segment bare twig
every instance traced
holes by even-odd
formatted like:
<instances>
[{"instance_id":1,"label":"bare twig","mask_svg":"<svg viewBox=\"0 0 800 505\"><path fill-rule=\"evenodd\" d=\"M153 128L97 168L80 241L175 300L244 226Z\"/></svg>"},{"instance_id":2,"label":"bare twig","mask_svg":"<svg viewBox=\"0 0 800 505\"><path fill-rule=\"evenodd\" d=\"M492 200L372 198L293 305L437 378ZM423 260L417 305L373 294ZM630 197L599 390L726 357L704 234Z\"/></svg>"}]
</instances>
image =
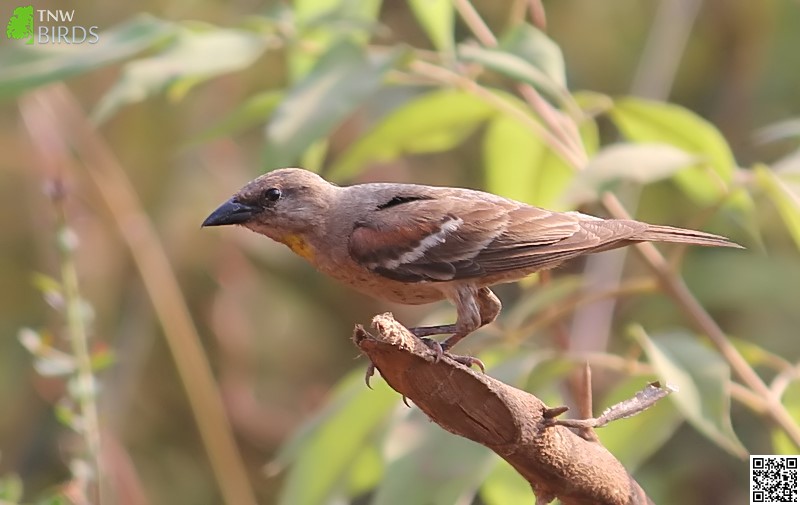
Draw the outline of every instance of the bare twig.
<instances>
[{"instance_id":1,"label":"bare twig","mask_svg":"<svg viewBox=\"0 0 800 505\"><path fill-rule=\"evenodd\" d=\"M570 427L582 430L594 434L593 429L605 426L611 422L622 419L628 418L636 415L651 407L660 400L677 390L668 385L663 389L657 381L648 385L642 390L636 393L634 397L618 403L608 408L598 418L572 419L553 419L551 422L558 425Z\"/></svg>"},{"instance_id":2,"label":"bare twig","mask_svg":"<svg viewBox=\"0 0 800 505\"><path fill-rule=\"evenodd\" d=\"M664 289L698 330L709 338L744 384L756 394L764 397L768 404L768 414L787 434L794 444L800 448L800 427L765 383L730 342L719 326L687 288L683 280L671 270L663 255L650 242L635 245L637 251L658 278ZM538 137L543 139L553 151L577 171L583 169L586 161L585 152L575 147L581 143L577 136L572 142L563 140L563 122L566 115L541 98L537 99L538 91L532 88L526 91L526 99L539 116L543 123L528 119L526 114L502 100L493 101L498 108L520 118ZM474 82L464 83L465 78L434 65L428 64L427 72L420 72L449 85L456 85L485 99L498 96ZM494 45L497 39L484 33L489 29L474 9L461 9L459 12L478 39L488 45ZM600 201L612 217L624 219L631 218L615 194L605 193ZM541 107L548 108L547 112L542 114ZM577 129L573 129L573 135L577 135Z\"/></svg>"},{"instance_id":3,"label":"bare twig","mask_svg":"<svg viewBox=\"0 0 800 505\"><path fill-rule=\"evenodd\" d=\"M796 446L800 448L800 428L779 400L729 340L723 331L689 290L682 278L675 274L664 257L652 243L642 243L635 246L637 251L657 276L665 290L699 331L707 337L718 350L744 384L767 401L770 416L790 438ZM602 198L602 203L613 217L623 219L631 218L613 194L607 193Z\"/></svg>"},{"instance_id":4,"label":"bare twig","mask_svg":"<svg viewBox=\"0 0 800 505\"><path fill-rule=\"evenodd\" d=\"M386 313L372 319L377 335L371 335L359 326L354 332L353 341L371 360L391 387L409 399L445 430L487 446L512 465L531 485L539 503L548 503L558 497L564 505L591 504L642 504L651 503L644 492L616 458L598 443L585 440L563 426L554 425L553 418L563 412L564 408L549 408L537 397L502 383L486 375L474 371L446 357L434 363L432 350Z\"/></svg>"},{"instance_id":5,"label":"bare twig","mask_svg":"<svg viewBox=\"0 0 800 505\"><path fill-rule=\"evenodd\" d=\"M482 44L488 47L494 47L497 43L497 39L491 30L481 17L477 11L469 0L453 0L454 5L459 14L472 32Z\"/></svg>"},{"instance_id":6,"label":"bare twig","mask_svg":"<svg viewBox=\"0 0 800 505\"><path fill-rule=\"evenodd\" d=\"M465 76L443 67L422 61L416 60L410 63L409 68L417 74L437 83L460 88L473 94L498 110L514 118L534 132L536 136L540 138L561 158L570 166L576 167L584 165L585 159L581 155L563 144L556 135L546 128L532 116L502 97L498 93L482 86L475 81Z\"/></svg>"}]
</instances>

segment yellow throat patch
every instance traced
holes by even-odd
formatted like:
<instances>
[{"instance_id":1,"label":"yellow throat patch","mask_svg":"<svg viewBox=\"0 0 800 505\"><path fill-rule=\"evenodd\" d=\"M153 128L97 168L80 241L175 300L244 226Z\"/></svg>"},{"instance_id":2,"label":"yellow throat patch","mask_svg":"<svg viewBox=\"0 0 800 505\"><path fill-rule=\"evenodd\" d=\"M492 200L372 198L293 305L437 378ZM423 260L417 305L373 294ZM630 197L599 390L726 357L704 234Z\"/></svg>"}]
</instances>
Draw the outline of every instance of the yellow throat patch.
<instances>
[{"instance_id":1,"label":"yellow throat patch","mask_svg":"<svg viewBox=\"0 0 800 505\"><path fill-rule=\"evenodd\" d=\"M281 241L290 248L293 252L309 261L313 261L314 251L312 247L306 242L304 238L299 235L290 234L283 237Z\"/></svg>"}]
</instances>

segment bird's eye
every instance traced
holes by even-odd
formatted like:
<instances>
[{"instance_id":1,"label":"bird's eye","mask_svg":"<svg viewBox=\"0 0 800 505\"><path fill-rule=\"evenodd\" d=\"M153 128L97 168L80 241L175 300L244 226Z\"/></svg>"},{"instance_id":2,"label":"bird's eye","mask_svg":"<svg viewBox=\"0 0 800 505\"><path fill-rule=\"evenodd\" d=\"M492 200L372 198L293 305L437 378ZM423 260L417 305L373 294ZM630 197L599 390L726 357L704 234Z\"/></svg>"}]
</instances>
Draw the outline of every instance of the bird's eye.
<instances>
[{"instance_id":1,"label":"bird's eye","mask_svg":"<svg viewBox=\"0 0 800 505\"><path fill-rule=\"evenodd\" d=\"M268 189L264 191L264 198L269 202L275 202L281 198L282 194L281 189L273 187Z\"/></svg>"}]
</instances>

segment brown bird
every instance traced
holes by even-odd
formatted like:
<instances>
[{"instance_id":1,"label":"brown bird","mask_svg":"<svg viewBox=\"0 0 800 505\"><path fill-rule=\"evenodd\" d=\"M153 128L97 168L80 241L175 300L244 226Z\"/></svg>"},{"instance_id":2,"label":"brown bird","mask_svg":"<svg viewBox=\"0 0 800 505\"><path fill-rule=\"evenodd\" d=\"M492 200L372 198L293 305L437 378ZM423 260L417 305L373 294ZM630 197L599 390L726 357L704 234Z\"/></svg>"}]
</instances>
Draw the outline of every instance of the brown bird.
<instances>
[{"instance_id":1,"label":"brown bird","mask_svg":"<svg viewBox=\"0 0 800 505\"><path fill-rule=\"evenodd\" d=\"M410 328L419 338L439 334L452 334L440 344L427 340L439 355L475 330L494 321L501 309L501 302L488 287L496 284L511 282L579 256L646 241L686 243L707 246L742 247L724 237L708 233L629 220L604 219L576 212L555 212L480 191L459 188L390 183L372 183L338 187L312 172L296 168L274 170L251 181L207 217L201 226L240 225L288 246L320 271L352 287L377 298L405 304L422 304L447 299L456 305L457 317L455 324ZM464 364L481 364L478 360L467 357L454 357Z\"/></svg>"}]
</instances>

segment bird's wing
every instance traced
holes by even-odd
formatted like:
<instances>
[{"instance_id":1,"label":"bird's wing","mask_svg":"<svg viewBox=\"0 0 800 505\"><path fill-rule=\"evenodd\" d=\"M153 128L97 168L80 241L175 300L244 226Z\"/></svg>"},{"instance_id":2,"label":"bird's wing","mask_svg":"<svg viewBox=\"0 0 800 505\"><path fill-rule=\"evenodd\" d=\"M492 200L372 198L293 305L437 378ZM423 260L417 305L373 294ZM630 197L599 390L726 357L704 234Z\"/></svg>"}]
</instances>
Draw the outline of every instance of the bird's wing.
<instances>
[{"instance_id":1,"label":"bird's wing","mask_svg":"<svg viewBox=\"0 0 800 505\"><path fill-rule=\"evenodd\" d=\"M370 270L389 278L405 282L458 280L496 274L522 269L528 270L549 268L589 250L624 239L636 230L615 229L607 225L608 221L576 213L558 213L494 197L483 199L458 195L437 196L436 198L412 198L374 211L356 225L349 238L349 252L353 259Z\"/></svg>"}]
</instances>

